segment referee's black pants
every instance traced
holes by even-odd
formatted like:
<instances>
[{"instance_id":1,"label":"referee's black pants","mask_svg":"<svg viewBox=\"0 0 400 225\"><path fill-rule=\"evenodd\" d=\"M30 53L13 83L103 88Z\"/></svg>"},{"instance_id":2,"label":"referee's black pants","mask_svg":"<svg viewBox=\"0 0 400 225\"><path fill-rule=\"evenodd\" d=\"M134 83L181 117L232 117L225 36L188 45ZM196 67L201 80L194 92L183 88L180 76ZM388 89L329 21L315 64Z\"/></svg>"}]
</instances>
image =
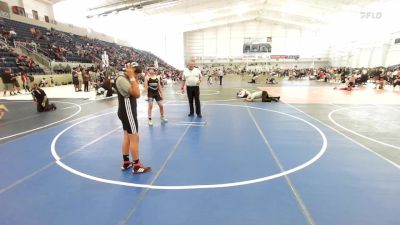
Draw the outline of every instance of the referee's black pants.
<instances>
[{"instance_id":1,"label":"referee's black pants","mask_svg":"<svg viewBox=\"0 0 400 225\"><path fill-rule=\"evenodd\" d=\"M193 100L194 100L196 108L196 113L197 115L201 115L201 111L200 96L200 91L199 86L187 86L187 94L189 102L190 112L190 114L194 115L194 111Z\"/></svg>"}]
</instances>

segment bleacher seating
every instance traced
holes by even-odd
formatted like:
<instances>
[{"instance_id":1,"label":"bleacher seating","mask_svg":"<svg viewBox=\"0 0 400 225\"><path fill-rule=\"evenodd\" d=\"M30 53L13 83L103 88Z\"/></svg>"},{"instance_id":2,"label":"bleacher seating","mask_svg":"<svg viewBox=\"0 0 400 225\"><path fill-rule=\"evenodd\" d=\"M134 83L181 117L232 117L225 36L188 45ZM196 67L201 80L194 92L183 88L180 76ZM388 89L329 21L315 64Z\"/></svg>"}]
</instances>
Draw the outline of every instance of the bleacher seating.
<instances>
[{"instance_id":1,"label":"bleacher seating","mask_svg":"<svg viewBox=\"0 0 400 225\"><path fill-rule=\"evenodd\" d=\"M37 65L30 59L26 58L28 57L21 56L15 53L10 49L9 50L8 46L0 45L0 72L3 72L5 68L11 68L14 74L23 71L21 70L25 71L30 74L44 74L44 70Z\"/></svg>"},{"instance_id":2,"label":"bleacher seating","mask_svg":"<svg viewBox=\"0 0 400 225\"><path fill-rule=\"evenodd\" d=\"M62 61L88 63L100 63L103 50L108 52L110 65L116 67L122 64L127 60L134 60L146 66L153 65L155 60L157 59L159 66L168 69L174 69L174 68L161 59L148 52L128 47L120 46L116 44L89 38L55 30L48 30L47 28L24 23L7 19L2 19L5 21L2 24L5 30L9 30L13 29L17 34L15 40L27 43L35 42L39 52L51 59L60 62ZM9 41L12 45L11 40Z\"/></svg>"},{"instance_id":3,"label":"bleacher seating","mask_svg":"<svg viewBox=\"0 0 400 225\"><path fill-rule=\"evenodd\" d=\"M16 63L16 57L19 56L15 53L13 53L6 49L0 48L0 68L7 68L7 67L11 68L14 72L18 71L18 67Z\"/></svg>"}]
</instances>

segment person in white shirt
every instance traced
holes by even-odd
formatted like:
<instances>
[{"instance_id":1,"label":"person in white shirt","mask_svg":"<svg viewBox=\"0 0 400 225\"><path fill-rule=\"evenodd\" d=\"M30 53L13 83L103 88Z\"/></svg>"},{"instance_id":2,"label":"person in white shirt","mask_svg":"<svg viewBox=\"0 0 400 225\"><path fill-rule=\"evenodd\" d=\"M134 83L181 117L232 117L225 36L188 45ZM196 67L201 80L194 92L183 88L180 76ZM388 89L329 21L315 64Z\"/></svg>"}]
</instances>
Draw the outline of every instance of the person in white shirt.
<instances>
[{"instance_id":1,"label":"person in white shirt","mask_svg":"<svg viewBox=\"0 0 400 225\"><path fill-rule=\"evenodd\" d=\"M188 98L189 103L190 113L187 115L190 117L194 116L194 110L193 101L195 104L197 117L201 118L202 116L201 112L200 95L200 90L199 86L202 80L202 76L201 71L197 68L195 68L195 64L194 60L190 60L188 64L188 68L184 69L183 76L182 80L183 80L181 88L182 92L184 92L185 85Z\"/></svg>"},{"instance_id":2,"label":"person in white shirt","mask_svg":"<svg viewBox=\"0 0 400 225\"><path fill-rule=\"evenodd\" d=\"M106 51L105 50L101 56L102 58L102 67L104 68L108 68L109 66L109 58Z\"/></svg>"},{"instance_id":3,"label":"person in white shirt","mask_svg":"<svg viewBox=\"0 0 400 225\"><path fill-rule=\"evenodd\" d=\"M222 80L224 76L224 72L223 69L219 69L218 73L220 82L220 86L222 86Z\"/></svg>"}]
</instances>

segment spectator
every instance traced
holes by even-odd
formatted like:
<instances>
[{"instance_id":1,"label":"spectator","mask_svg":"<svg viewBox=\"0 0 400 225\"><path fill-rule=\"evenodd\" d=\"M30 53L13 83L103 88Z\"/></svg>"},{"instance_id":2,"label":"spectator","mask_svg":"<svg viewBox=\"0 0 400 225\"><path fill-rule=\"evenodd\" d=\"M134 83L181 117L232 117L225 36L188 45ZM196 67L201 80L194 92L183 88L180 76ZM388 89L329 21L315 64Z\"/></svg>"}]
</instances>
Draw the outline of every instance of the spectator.
<instances>
[{"instance_id":1,"label":"spectator","mask_svg":"<svg viewBox=\"0 0 400 225\"><path fill-rule=\"evenodd\" d=\"M79 82L77 68L73 68L72 75L72 79L75 90L75 92L78 92L79 90Z\"/></svg>"},{"instance_id":2,"label":"spectator","mask_svg":"<svg viewBox=\"0 0 400 225\"><path fill-rule=\"evenodd\" d=\"M43 77L39 84L39 87L46 87L48 83L47 82L45 78Z\"/></svg>"},{"instance_id":3,"label":"spectator","mask_svg":"<svg viewBox=\"0 0 400 225\"><path fill-rule=\"evenodd\" d=\"M82 74L84 87L84 92L89 92L89 79L90 79L89 75L88 70L83 70Z\"/></svg>"},{"instance_id":4,"label":"spectator","mask_svg":"<svg viewBox=\"0 0 400 225\"><path fill-rule=\"evenodd\" d=\"M3 72L1 77L4 85L4 92L3 96L6 96L6 92L9 91L11 96L16 94L14 93L13 84L11 72L11 68L6 68Z\"/></svg>"}]
</instances>

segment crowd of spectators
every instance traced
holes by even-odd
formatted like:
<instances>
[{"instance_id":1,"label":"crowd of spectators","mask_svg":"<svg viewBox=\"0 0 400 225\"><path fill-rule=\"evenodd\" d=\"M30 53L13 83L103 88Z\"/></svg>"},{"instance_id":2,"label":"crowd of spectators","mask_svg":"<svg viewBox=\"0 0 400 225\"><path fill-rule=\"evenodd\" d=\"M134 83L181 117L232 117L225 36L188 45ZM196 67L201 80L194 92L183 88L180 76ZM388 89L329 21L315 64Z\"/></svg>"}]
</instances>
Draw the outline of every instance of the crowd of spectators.
<instances>
[{"instance_id":1,"label":"crowd of spectators","mask_svg":"<svg viewBox=\"0 0 400 225\"><path fill-rule=\"evenodd\" d=\"M161 59L151 53L134 48L122 46L112 43L60 31L53 29L49 29L6 19L0 19L0 29L2 35L10 45L14 45L15 41L22 44L33 52L37 52L57 62L101 63L101 55L105 50L108 54L110 66L117 68L125 64L125 61L136 61L142 65L147 66L153 66L156 59L160 67L169 70L173 70L174 68Z\"/></svg>"},{"instance_id":2,"label":"crowd of spectators","mask_svg":"<svg viewBox=\"0 0 400 225\"><path fill-rule=\"evenodd\" d=\"M29 74L44 74L44 72L42 68L37 64L36 64L34 60L30 58L25 55L20 55L16 53L15 53L14 49L4 43L0 43L0 71L1 71L7 68L10 68L14 73L18 73L23 71Z\"/></svg>"},{"instance_id":3,"label":"crowd of spectators","mask_svg":"<svg viewBox=\"0 0 400 225\"><path fill-rule=\"evenodd\" d=\"M199 66L202 71L203 75L211 74L221 70L222 70L224 74L251 75L251 79L250 83L256 83L257 79L262 75L267 76L266 83L271 83L271 77L281 77L290 80L306 79L315 80L331 83L346 84L345 86L355 86L364 85L370 83L374 84L374 88L381 89L385 89L386 86L390 85L394 87L400 86L400 65L388 67L362 68L338 67L308 68L298 68L295 66L291 69L284 69L280 68L276 65L271 66L267 66L264 64L250 63L252 64L240 63L216 63L214 64L207 64Z\"/></svg>"}]
</instances>

